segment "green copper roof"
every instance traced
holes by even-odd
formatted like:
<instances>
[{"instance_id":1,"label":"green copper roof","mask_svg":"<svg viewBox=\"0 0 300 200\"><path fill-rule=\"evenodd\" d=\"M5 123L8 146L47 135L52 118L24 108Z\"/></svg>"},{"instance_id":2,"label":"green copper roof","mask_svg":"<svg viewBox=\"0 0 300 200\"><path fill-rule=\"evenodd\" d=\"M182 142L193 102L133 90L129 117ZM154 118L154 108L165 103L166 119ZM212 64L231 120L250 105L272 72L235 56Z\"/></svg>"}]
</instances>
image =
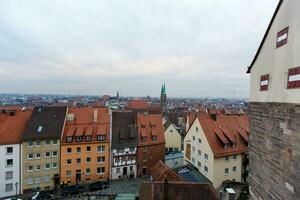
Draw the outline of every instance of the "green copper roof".
<instances>
[{"instance_id":1,"label":"green copper roof","mask_svg":"<svg viewBox=\"0 0 300 200\"><path fill-rule=\"evenodd\" d=\"M166 89L165 82L162 86L161 90L161 94L166 94Z\"/></svg>"}]
</instances>

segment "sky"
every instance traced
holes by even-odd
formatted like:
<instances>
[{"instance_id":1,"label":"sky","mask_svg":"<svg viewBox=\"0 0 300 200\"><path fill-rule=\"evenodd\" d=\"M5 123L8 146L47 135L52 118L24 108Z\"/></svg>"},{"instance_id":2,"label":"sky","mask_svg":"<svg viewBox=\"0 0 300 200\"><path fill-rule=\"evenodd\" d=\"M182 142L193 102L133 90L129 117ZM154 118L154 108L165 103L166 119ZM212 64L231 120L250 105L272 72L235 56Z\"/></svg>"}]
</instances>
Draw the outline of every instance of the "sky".
<instances>
[{"instance_id":1,"label":"sky","mask_svg":"<svg viewBox=\"0 0 300 200\"><path fill-rule=\"evenodd\" d=\"M256 52L279 0L144 0L30 0L23 1L15 0L0 0L0 93L30 93L59 94L96 95L110 94L114 96L118 90L121 96L159 96L162 82L166 83L167 95L171 97L236 97L249 98L249 76L245 70L250 64Z\"/></svg>"}]
</instances>

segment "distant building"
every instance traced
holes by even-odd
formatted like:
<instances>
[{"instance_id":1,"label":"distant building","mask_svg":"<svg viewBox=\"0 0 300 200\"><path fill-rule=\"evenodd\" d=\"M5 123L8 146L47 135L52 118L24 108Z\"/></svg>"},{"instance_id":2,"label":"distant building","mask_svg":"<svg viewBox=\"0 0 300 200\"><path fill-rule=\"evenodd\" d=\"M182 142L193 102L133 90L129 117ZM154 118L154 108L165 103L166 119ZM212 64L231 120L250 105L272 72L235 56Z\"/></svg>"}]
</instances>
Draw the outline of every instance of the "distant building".
<instances>
[{"instance_id":1,"label":"distant building","mask_svg":"<svg viewBox=\"0 0 300 200\"><path fill-rule=\"evenodd\" d=\"M78 182L91 182L109 179L110 163L109 165L110 155L110 118L108 109L104 108L87 107L75 108L69 107L66 119L66 123L61 142L61 182L70 183L74 184Z\"/></svg>"},{"instance_id":2,"label":"distant building","mask_svg":"<svg viewBox=\"0 0 300 200\"><path fill-rule=\"evenodd\" d=\"M60 139L64 128L65 118L67 107L35 107L22 137L22 161L21 165L22 181L22 189L24 193L38 188L43 189L51 189L60 184Z\"/></svg>"},{"instance_id":3,"label":"distant building","mask_svg":"<svg viewBox=\"0 0 300 200\"><path fill-rule=\"evenodd\" d=\"M200 113L196 117L189 128L184 139L184 143L185 161L191 164L195 167L208 179L212 182L215 188L220 187L224 181L235 181L242 182L243 165L243 161L246 156L248 149L249 128L248 117L245 115L237 116L239 115L227 115L211 113L212 114Z\"/></svg>"},{"instance_id":4,"label":"distant building","mask_svg":"<svg viewBox=\"0 0 300 200\"><path fill-rule=\"evenodd\" d=\"M278 5L256 54L248 70L251 74L250 105L250 141L249 162L250 166L249 179L250 191L252 199L299 199L300 195L300 98L300 58L299 54L300 50L300 25L299 21L300 17L300 1L294 0L280 0Z\"/></svg>"},{"instance_id":5,"label":"distant building","mask_svg":"<svg viewBox=\"0 0 300 200\"><path fill-rule=\"evenodd\" d=\"M137 148L138 138L136 120L136 113L132 112L113 112L112 117L112 124L111 157L111 179L132 178L137 177Z\"/></svg>"},{"instance_id":6,"label":"distant building","mask_svg":"<svg viewBox=\"0 0 300 200\"><path fill-rule=\"evenodd\" d=\"M166 88L165 84L163 84L161 90L161 94L160 99L162 114L163 117L166 117L167 113L167 99Z\"/></svg>"},{"instance_id":7,"label":"distant building","mask_svg":"<svg viewBox=\"0 0 300 200\"><path fill-rule=\"evenodd\" d=\"M137 120L138 142L138 153L137 158L138 176L142 176L149 175L149 168L156 164L159 160L164 161L165 149L165 140L163 130L162 120L162 116L159 114L137 113Z\"/></svg>"},{"instance_id":8,"label":"distant building","mask_svg":"<svg viewBox=\"0 0 300 200\"><path fill-rule=\"evenodd\" d=\"M181 135L178 131L177 127L170 121L169 120L165 122L164 127L165 146L165 151L166 153L177 152L182 150L181 147Z\"/></svg>"},{"instance_id":9,"label":"distant building","mask_svg":"<svg viewBox=\"0 0 300 200\"><path fill-rule=\"evenodd\" d=\"M144 109L146 109L144 110L148 109L149 105L147 101L142 100L138 99L134 99L130 101L129 102L127 106L127 109L131 110Z\"/></svg>"},{"instance_id":10,"label":"distant building","mask_svg":"<svg viewBox=\"0 0 300 200\"><path fill-rule=\"evenodd\" d=\"M32 110L23 110L22 112L20 108L14 109L7 109L3 106L0 111L0 154L2 157L0 160L0 198L6 197L21 193L21 173L20 175L21 167L21 140L22 134L31 115ZM16 182L17 184L17 189L16 186Z\"/></svg>"}]
</instances>

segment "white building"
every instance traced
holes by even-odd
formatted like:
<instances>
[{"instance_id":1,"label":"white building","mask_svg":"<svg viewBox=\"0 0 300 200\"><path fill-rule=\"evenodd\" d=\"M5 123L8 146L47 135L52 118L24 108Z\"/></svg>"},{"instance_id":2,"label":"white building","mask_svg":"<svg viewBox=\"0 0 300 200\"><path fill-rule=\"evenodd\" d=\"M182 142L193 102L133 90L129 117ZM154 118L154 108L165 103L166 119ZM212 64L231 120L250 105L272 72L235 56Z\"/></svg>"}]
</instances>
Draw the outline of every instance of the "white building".
<instances>
[{"instance_id":1,"label":"white building","mask_svg":"<svg viewBox=\"0 0 300 200\"><path fill-rule=\"evenodd\" d=\"M173 152L173 151L177 152L182 150L181 148L182 138L175 125L169 121L167 121L164 123L164 127L165 145L165 152Z\"/></svg>"}]
</instances>

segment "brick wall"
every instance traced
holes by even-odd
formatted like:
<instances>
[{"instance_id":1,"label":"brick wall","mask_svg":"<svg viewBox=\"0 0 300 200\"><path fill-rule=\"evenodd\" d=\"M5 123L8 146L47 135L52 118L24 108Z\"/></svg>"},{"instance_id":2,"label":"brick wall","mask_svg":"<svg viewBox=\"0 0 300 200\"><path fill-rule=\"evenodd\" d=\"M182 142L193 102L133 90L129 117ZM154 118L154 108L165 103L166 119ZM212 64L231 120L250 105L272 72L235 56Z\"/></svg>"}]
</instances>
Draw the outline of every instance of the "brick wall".
<instances>
[{"instance_id":1,"label":"brick wall","mask_svg":"<svg viewBox=\"0 0 300 200\"><path fill-rule=\"evenodd\" d=\"M250 102L250 140L249 163L250 171L248 179L251 195L252 193L251 199L291 199L298 199L300 195L300 104L276 103L264 103Z\"/></svg>"}]
</instances>

